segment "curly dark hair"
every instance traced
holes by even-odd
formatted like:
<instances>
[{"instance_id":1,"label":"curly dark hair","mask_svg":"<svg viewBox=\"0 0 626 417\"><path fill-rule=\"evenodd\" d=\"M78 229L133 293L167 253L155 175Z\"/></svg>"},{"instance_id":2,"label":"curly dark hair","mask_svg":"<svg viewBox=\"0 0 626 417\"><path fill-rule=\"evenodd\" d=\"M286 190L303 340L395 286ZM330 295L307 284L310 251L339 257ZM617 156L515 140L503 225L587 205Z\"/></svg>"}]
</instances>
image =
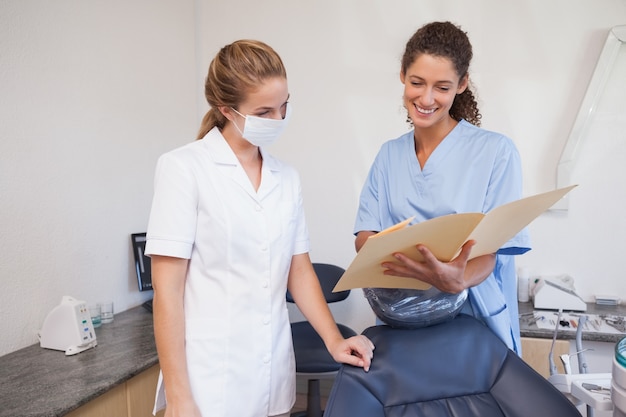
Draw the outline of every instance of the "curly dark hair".
<instances>
[{"instance_id":1,"label":"curly dark hair","mask_svg":"<svg viewBox=\"0 0 626 417\"><path fill-rule=\"evenodd\" d=\"M467 35L461 28L450 22L432 22L421 27L407 42L401 65L402 73L406 73L408 69L421 54L426 54L449 59L454 65L457 75L461 78L467 75L470 63L473 56L472 47ZM457 121L464 119L470 123L480 127L481 116L474 94L470 89L471 83L463 93L457 95L449 112L450 116Z\"/></svg>"}]
</instances>

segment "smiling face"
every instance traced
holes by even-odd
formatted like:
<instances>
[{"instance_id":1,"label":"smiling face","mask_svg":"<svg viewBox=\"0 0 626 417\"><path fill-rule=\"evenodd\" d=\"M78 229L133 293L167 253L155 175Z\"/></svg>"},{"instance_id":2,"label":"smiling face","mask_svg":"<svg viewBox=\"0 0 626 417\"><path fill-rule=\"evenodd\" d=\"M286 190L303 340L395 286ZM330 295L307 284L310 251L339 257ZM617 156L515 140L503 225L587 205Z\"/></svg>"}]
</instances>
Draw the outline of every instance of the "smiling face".
<instances>
[{"instance_id":1,"label":"smiling face","mask_svg":"<svg viewBox=\"0 0 626 417\"><path fill-rule=\"evenodd\" d=\"M449 111L457 94L461 93L467 88L468 82L467 76L460 78L456 71L452 62L447 58L432 55L423 53L419 55L407 69L399 75L404 87L403 101L409 117L416 129L426 129L456 123L449 115Z\"/></svg>"}]
</instances>

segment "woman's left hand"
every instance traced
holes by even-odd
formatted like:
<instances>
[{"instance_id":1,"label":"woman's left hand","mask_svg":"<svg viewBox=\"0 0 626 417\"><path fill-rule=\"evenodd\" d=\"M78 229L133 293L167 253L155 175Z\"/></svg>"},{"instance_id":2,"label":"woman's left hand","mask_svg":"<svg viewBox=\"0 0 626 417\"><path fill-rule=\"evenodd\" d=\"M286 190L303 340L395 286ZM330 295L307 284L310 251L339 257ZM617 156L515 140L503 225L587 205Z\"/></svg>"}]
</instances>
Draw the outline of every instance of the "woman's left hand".
<instances>
[{"instance_id":1,"label":"woman's left hand","mask_svg":"<svg viewBox=\"0 0 626 417\"><path fill-rule=\"evenodd\" d=\"M364 335L358 335L349 338L341 340L330 348L329 351L335 361L340 363L344 363L363 368L367 372L369 370L373 356L373 352L375 348L374 344Z\"/></svg>"}]
</instances>

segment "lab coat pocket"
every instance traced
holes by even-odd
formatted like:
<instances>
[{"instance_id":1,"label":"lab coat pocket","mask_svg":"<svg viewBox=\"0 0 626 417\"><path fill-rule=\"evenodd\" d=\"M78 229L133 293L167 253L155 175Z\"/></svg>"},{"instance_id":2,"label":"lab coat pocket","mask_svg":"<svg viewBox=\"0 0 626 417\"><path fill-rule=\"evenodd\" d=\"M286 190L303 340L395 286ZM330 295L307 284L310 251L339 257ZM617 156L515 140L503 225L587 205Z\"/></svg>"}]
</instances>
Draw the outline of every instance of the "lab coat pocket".
<instances>
[{"instance_id":1,"label":"lab coat pocket","mask_svg":"<svg viewBox=\"0 0 626 417\"><path fill-rule=\"evenodd\" d=\"M224 320L216 319L187 319L185 325L186 331L186 342L187 366L194 399L201 410L210 405L215 411L223 408L226 372L229 366L226 362L226 351L228 331Z\"/></svg>"},{"instance_id":2,"label":"lab coat pocket","mask_svg":"<svg viewBox=\"0 0 626 417\"><path fill-rule=\"evenodd\" d=\"M224 396L218 393L224 373L225 349L226 344L225 339L226 334L224 322L217 319L188 319L185 324L186 332L186 345L187 365L193 396L198 406L203 409L203 402L207 401L207 392L216 395L215 399L208 399L217 405ZM166 389L163 379L162 373L160 373L156 391L155 402L152 415L166 407ZM207 391L202 390L203 386L207 387Z\"/></svg>"}]
</instances>

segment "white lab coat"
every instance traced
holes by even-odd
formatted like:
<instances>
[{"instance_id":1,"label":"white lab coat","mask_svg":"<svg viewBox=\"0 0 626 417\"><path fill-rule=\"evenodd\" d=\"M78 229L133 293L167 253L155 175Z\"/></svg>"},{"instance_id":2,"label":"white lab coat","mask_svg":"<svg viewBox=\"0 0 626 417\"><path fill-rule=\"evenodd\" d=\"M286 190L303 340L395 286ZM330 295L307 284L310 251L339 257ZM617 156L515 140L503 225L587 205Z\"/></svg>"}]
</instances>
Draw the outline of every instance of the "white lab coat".
<instances>
[{"instance_id":1,"label":"white lab coat","mask_svg":"<svg viewBox=\"0 0 626 417\"><path fill-rule=\"evenodd\" d=\"M165 154L159 159L156 171L154 199L148 227L146 253L186 258L190 259L184 295L187 363L194 397L204 417L249 416L265 416L289 412L295 400L295 366L285 294L290 263L293 255L308 252L309 244L302 205L299 176L295 170L263 152L262 182L256 193L246 174L218 129L214 128L202 139ZM159 383L156 402L156 410L164 406L163 384Z\"/></svg>"}]
</instances>

